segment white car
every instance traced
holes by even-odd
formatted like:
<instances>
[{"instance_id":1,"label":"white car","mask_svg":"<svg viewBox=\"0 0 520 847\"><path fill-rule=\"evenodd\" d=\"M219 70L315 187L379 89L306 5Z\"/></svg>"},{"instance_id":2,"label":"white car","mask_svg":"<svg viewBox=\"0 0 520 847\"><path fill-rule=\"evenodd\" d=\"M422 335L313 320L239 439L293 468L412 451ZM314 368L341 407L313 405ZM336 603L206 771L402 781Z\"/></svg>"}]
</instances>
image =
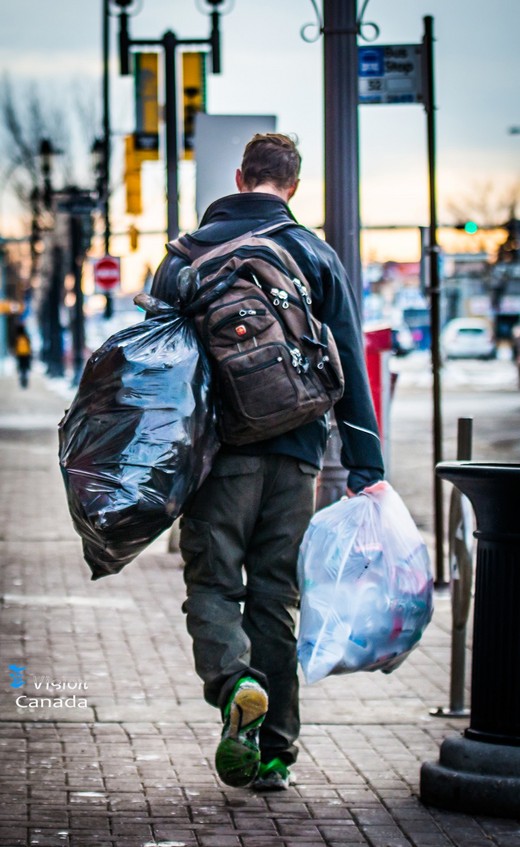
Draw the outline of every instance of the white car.
<instances>
[{"instance_id":1,"label":"white car","mask_svg":"<svg viewBox=\"0 0 520 847\"><path fill-rule=\"evenodd\" d=\"M483 318L458 318L449 322L442 331L441 338L441 348L443 356L447 359L464 358L493 359L496 354L496 346L491 327L488 321Z\"/></svg>"}]
</instances>

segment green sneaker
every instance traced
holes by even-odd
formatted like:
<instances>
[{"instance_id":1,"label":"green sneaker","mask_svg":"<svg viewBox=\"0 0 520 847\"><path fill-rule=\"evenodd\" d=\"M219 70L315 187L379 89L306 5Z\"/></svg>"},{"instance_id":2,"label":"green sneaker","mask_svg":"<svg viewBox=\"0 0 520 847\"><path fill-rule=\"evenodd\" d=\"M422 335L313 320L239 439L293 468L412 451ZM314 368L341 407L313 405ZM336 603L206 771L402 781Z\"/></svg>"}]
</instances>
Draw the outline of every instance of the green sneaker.
<instances>
[{"instance_id":1,"label":"green sneaker","mask_svg":"<svg viewBox=\"0 0 520 847\"><path fill-rule=\"evenodd\" d=\"M262 791L272 791L287 790L291 784L295 784L288 766L277 757L268 763L261 763L259 768L258 773L251 786L253 790Z\"/></svg>"},{"instance_id":2,"label":"green sneaker","mask_svg":"<svg viewBox=\"0 0 520 847\"><path fill-rule=\"evenodd\" d=\"M218 775L225 784L234 787L244 787L249 785L257 775L260 763L259 740L259 730L268 709L268 696L263 687L254 678L244 677L238 681L230 697L224 713L224 724L221 740L216 751L215 762Z\"/></svg>"}]
</instances>

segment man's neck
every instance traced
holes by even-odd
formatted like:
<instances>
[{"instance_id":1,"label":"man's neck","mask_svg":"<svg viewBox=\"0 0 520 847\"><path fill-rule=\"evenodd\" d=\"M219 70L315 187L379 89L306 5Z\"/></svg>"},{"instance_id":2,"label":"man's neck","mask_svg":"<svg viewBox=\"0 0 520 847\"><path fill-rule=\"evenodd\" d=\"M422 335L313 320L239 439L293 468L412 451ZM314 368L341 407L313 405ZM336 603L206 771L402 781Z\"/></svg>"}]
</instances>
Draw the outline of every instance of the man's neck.
<instances>
[{"instance_id":1,"label":"man's neck","mask_svg":"<svg viewBox=\"0 0 520 847\"><path fill-rule=\"evenodd\" d=\"M286 203L288 203L290 197L290 193L288 190L279 188L270 183L264 183L254 187L254 188L249 190L245 190L240 193L259 193L270 194L275 196L281 199Z\"/></svg>"}]
</instances>

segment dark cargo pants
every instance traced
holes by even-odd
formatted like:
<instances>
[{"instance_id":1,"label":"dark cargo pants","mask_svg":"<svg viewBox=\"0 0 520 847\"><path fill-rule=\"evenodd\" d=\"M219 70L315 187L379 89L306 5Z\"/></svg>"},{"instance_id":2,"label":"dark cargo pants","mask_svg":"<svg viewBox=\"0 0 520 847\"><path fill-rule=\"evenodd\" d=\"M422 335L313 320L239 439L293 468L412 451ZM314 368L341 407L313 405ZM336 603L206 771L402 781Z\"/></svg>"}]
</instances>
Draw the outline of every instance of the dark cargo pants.
<instances>
[{"instance_id":1,"label":"dark cargo pants","mask_svg":"<svg viewBox=\"0 0 520 847\"><path fill-rule=\"evenodd\" d=\"M313 512L316 468L291 457L278 455L248 456L219 453L210 474L189 504L181 521L180 545L185 564L186 599L183 608L187 616L187 628L192 637L196 671L204 682L205 700L223 711L236 680L245 675L258 679L269 691L269 711L261 730L260 741L263 762L279 756L287 765L295 761L297 750L294 743L300 733L295 625L298 594L296 569L299 544Z\"/></svg>"}]
</instances>

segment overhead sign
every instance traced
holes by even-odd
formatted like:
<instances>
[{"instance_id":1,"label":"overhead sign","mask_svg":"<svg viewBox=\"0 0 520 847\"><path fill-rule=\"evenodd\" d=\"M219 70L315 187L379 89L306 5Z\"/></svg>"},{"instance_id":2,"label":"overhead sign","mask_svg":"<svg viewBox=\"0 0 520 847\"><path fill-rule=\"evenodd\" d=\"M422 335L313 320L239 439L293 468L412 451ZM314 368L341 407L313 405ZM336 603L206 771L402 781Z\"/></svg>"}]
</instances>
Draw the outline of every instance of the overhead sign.
<instances>
[{"instance_id":1,"label":"overhead sign","mask_svg":"<svg viewBox=\"0 0 520 847\"><path fill-rule=\"evenodd\" d=\"M422 45L418 45L382 45L358 48L358 66L359 104L389 104L424 103L422 81Z\"/></svg>"},{"instance_id":2,"label":"overhead sign","mask_svg":"<svg viewBox=\"0 0 520 847\"><path fill-rule=\"evenodd\" d=\"M94 278L96 291L103 293L113 290L119 286L120 282L120 261L119 257L106 256L93 260Z\"/></svg>"}]
</instances>

